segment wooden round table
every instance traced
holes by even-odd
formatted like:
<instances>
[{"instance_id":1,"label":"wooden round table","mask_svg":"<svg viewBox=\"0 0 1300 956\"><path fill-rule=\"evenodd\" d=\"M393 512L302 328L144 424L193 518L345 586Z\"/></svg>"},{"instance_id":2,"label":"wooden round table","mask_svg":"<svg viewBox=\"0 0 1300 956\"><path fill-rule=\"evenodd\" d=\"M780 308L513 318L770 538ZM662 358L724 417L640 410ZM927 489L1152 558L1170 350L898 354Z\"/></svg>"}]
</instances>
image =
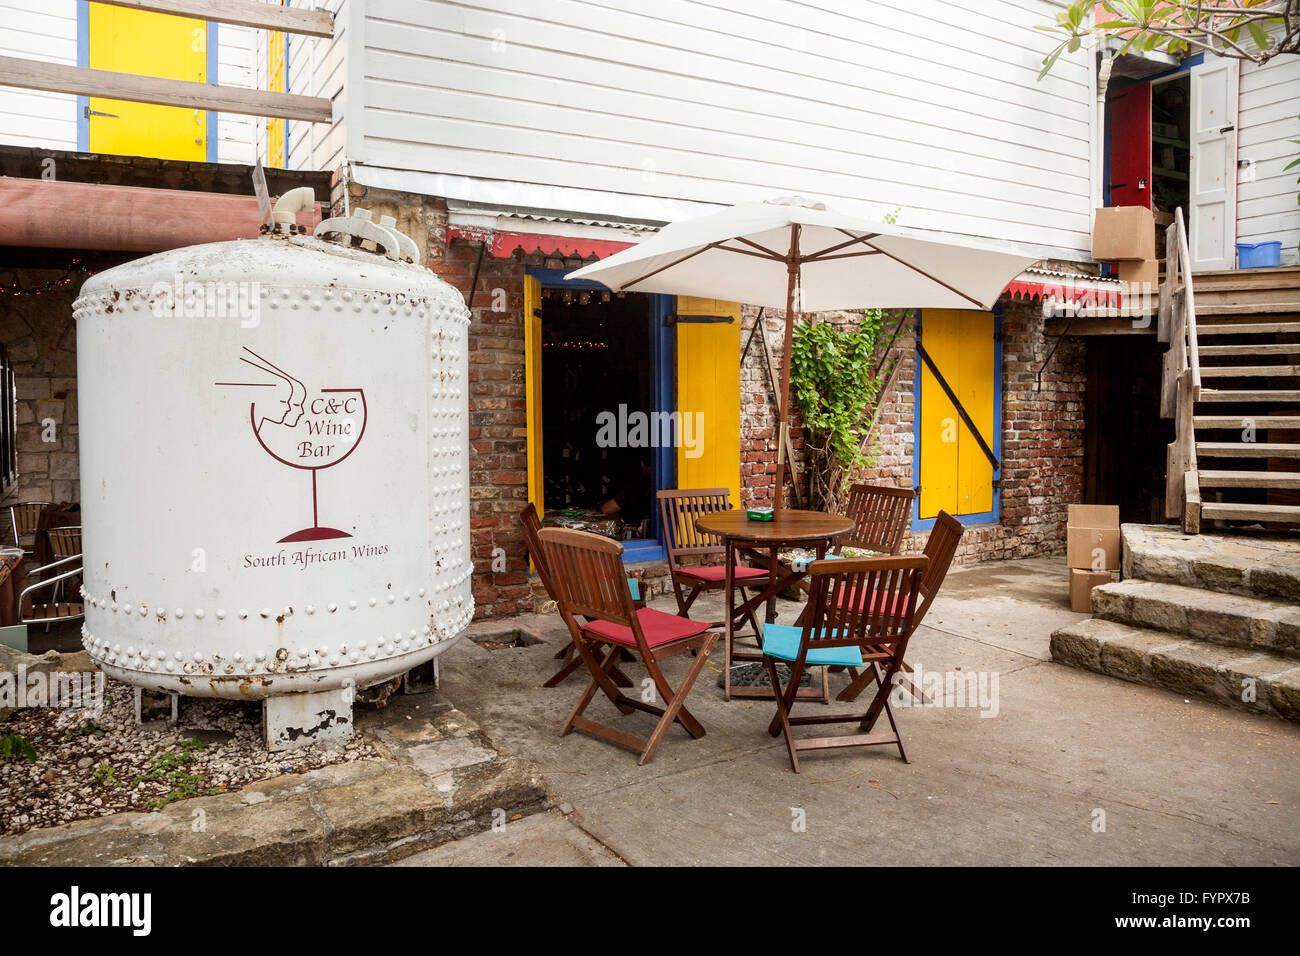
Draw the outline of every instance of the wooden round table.
<instances>
[{"instance_id":1,"label":"wooden round table","mask_svg":"<svg viewBox=\"0 0 1300 956\"><path fill-rule=\"evenodd\" d=\"M803 510L784 509L767 522L750 519L744 511L711 512L696 519L696 529L723 539L725 546L725 587L726 601L724 653L724 694L728 701L732 696L773 697L772 688L731 686L731 668L734 661L762 661L762 653L736 652L733 647L734 622L737 615L746 615L764 603L768 604L767 623L775 620L774 602L775 596L806 577L806 570L785 569L778 562L780 549L799 546L815 548L818 559L823 558L834 539L854 528L854 522L846 516ZM739 557L746 557L769 570L771 577L768 586L737 608L735 604L735 584L733 570ZM813 688L800 688L798 696L826 698L827 693L824 685L820 690Z\"/></svg>"}]
</instances>

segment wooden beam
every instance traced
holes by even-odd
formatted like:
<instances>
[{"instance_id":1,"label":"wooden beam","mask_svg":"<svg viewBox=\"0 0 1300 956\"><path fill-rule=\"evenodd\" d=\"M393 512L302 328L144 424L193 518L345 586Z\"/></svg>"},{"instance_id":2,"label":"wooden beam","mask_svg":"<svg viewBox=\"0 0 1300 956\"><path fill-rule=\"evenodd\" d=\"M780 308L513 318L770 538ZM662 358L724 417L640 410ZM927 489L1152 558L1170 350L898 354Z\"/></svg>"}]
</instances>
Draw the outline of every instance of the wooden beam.
<instances>
[{"instance_id":1,"label":"wooden beam","mask_svg":"<svg viewBox=\"0 0 1300 956\"><path fill-rule=\"evenodd\" d=\"M258 236L262 220L255 197L187 191L0 177L0 246L101 250L150 253L197 244ZM321 220L319 209L298 213L298 224L311 229Z\"/></svg>"},{"instance_id":2,"label":"wooden beam","mask_svg":"<svg viewBox=\"0 0 1300 956\"><path fill-rule=\"evenodd\" d=\"M0 56L0 86L106 98L239 114L328 123L332 121L332 104L329 99L265 91L220 86L190 81L174 80Z\"/></svg>"},{"instance_id":3,"label":"wooden beam","mask_svg":"<svg viewBox=\"0 0 1300 956\"><path fill-rule=\"evenodd\" d=\"M333 15L324 10L294 8L268 4L251 0L127 0L94 0L98 3L144 11L303 35L326 38L333 37Z\"/></svg>"}]
</instances>

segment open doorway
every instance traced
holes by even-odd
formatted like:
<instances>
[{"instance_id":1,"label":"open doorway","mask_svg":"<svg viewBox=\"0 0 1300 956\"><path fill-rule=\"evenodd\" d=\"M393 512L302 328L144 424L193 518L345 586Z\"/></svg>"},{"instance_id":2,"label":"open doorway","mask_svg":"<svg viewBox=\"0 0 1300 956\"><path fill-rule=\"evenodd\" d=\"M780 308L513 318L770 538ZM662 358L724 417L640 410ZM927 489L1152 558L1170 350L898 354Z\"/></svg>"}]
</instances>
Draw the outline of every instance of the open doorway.
<instances>
[{"instance_id":1,"label":"open doorway","mask_svg":"<svg viewBox=\"0 0 1300 956\"><path fill-rule=\"evenodd\" d=\"M1153 81L1151 85L1151 205L1158 226L1171 223L1176 209L1189 210L1189 184L1191 139L1190 134L1190 76L1184 73L1166 79ZM1157 259L1165 260L1164 231L1157 229Z\"/></svg>"},{"instance_id":2,"label":"open doorway","mask_svg":"<svg viewBox=\"0 0 1300 956\"><path fill-rule=\"evenodd\" d=\"M1172 224L1177 208L1184 209L1191 266L1195 272L1232 268L1235 262L1237 157L1236 130L1239 78L1237 61L1197 55L1167 74L1143 80L1113 82L1107 96L1105 201L1108 206L1145 206L1153 210L1157 226ZM1157 258L1163 259L1163 229L1157 229Z\"/></svg>"},{"instance_id":3,"label":"open doorway","mask_svg":"<svg viewBox=\"0 0 1300 956\"><path fill-rule=\"evenodd\" d=\"M541 289L541 446L546 522L582 527L630 542L646 542L655 538L654 496L660 482L656 448L650 446L645 429L637 429L638 418L658 409L659 399L655 385L657 357L654 341L654 296L637 293L612 293L601 290L550 287Z\"/></svg>"},{"instance_id":4,"label":"open doorway","mask_svg":"<svg viewBox=\"0 0 1300 956\"><path fill-rule=\"evenodd\" d=\"M1164 523L1166 450L1174 435L1173 420L1159 417L1161 365L1165 346L1153 336L1124 335L1086 337L1087 388L1085 402L1084 503L1119 505L1121 522Z\"/></svg>"}]
</instances>

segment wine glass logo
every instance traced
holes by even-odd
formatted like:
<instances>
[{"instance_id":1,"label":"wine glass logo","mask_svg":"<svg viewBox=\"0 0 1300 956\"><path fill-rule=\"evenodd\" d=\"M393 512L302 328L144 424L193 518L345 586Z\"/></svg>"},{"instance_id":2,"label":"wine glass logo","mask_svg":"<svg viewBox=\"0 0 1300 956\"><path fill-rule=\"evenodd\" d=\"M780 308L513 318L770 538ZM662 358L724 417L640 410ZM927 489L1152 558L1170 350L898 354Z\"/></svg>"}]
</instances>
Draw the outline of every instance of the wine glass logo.
<instances>
[{"instance_id":1,"label":"wine glass logo","mask_svg":"<svg viewBox=\"0 0 1300 956\"><path fill-rule=\"evenodd\" d=\"M245 346L239 360L263 373L271 380L255 382L217 382L217 386L235 386L272 390L256 397L250 405L250 423L254 437L265 452L280 463L292 468L310 471L312 484L312 524L279 539L277 544L352 537L347 531L320 525L317 489L317 472L337 465L349 457L359 444L366 426L367 410L364 390L357 388L321 388L312 393L301 380Z\"/></svg>"}]
</instances>

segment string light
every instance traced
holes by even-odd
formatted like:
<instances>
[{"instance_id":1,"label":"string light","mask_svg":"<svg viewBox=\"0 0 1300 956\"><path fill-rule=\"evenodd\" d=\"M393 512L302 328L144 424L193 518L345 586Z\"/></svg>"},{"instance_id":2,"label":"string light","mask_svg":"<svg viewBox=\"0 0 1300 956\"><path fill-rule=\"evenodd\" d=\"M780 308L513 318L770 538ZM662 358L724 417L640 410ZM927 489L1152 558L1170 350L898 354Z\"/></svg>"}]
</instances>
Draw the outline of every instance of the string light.
<instances>
[{"instance_id":1,"label":"string light","mask_svg":"<svg viewBox=\"0 0 1300 956\"><path fill-rule=\"evenodd\" d=\"M57 290L95 274L95 272L82 265L79 259L73 259L62 277L49 280L37 286L31 287L24 287L20 282L9 285L0 284L0 296L22 297L31 296L37 296Z\"/></svg>"}]
</instances>

